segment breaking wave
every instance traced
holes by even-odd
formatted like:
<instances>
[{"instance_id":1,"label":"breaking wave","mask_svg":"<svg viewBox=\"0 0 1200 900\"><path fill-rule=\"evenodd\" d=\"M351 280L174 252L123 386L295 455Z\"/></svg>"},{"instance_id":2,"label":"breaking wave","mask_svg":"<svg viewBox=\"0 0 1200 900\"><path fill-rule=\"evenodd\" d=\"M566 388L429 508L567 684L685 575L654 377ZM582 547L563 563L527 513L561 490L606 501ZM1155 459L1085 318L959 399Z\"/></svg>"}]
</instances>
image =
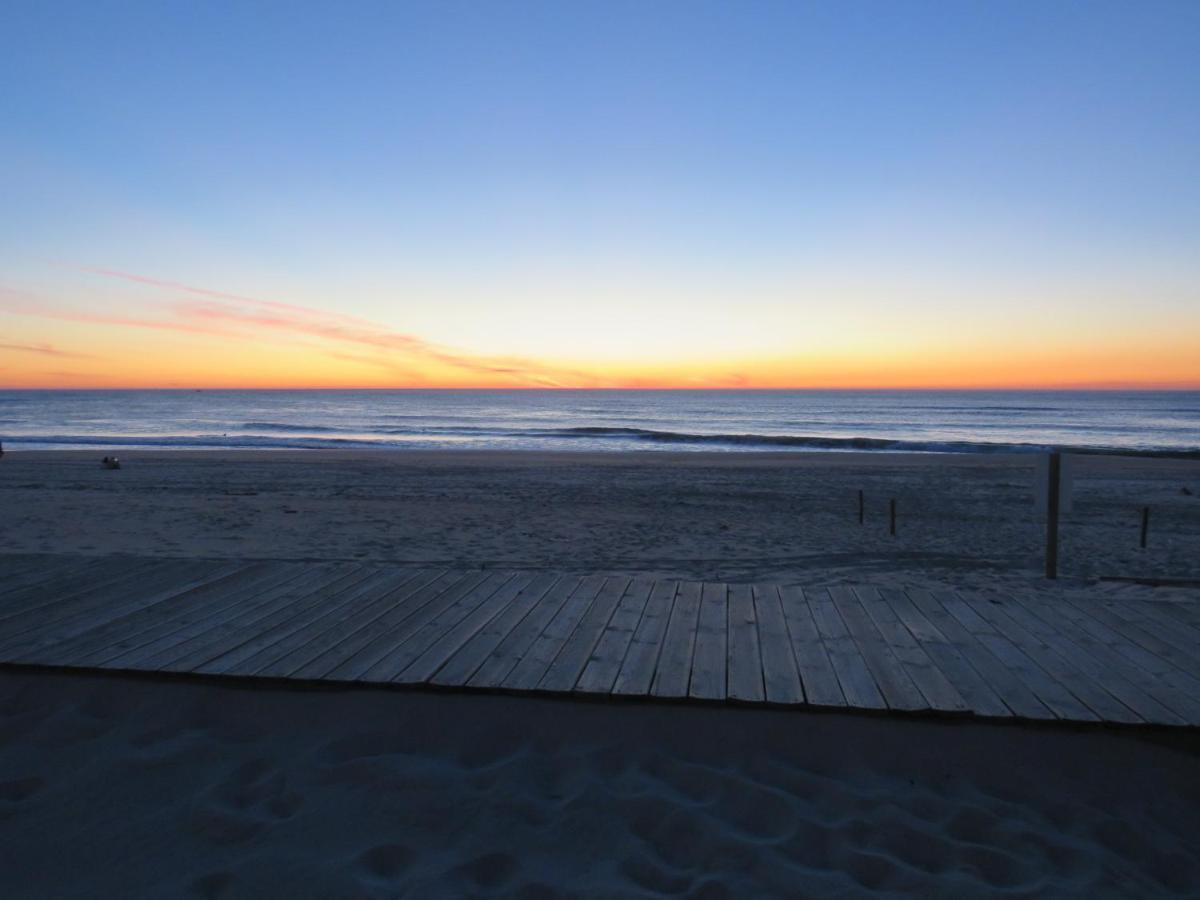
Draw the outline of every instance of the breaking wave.
<instances>
[{"instance_id":1,"label":"breaking wave","mask_svg":"<svg viewBox=\"0 0 1200 900\"><path fill-rule=\"evenodd\" d=\"M1075 445L1057 448L1047 444L901 439L743 433L696 433L622 427L588 426L548 429L500 429L468 426L413 429L382 429L370 434L345 429L266 423L246 423L243 428L272 433L256 434L130 435L67 434L5 437L10 446L148 448L181 449L435 449L449 446L512 449L628 449L632 447L689 450L771 450L853 452L977 453L1038 453L1060 448L1079 453L1118 453L1126 455L1200 458L1200 450L1165 447L1117 447L1098 445Z\"/></svg>"}]
</instances>

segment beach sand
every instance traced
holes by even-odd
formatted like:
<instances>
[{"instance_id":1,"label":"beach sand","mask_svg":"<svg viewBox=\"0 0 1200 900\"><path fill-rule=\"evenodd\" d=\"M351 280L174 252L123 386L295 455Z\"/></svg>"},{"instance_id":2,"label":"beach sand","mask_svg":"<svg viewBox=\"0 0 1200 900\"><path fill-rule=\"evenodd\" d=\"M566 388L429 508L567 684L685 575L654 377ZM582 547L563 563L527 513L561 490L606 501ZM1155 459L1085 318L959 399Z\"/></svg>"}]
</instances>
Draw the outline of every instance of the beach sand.
<instances>
[{"instance_id":1,"label":"beach sand","mask_svg":"<svg viewBox=\"0 0 1200 900\"><path fill-rule=\"evenodd\" d=\"M0 879L7 897L598 897L858 896L869 892L929 896L1193 896L1200 887L1200 791L1196 735L1169 737L826 714L381 691L303 691L70 675L9 673L0 680Z\"/></svg>"},{"instance_id":2,"label":"beach sand","mask_svg":"<svg viewBox=\"0 0 1200 900\"><path fill-rule=\"evenodd\" d=\"M0 552L25 552L353 560L657 575L692 579L817 584L873 581L1041 590L1045 525L1035 509L1036 459L1032 456L798 453L632 453L231 451L122 453L122 470L102 470L97 452L10 452L0 464ZM1102 576L1200 577L1200 460L1075 457L1073 510L1061 522L1061 570L1067 586ZM1138 549L1141 507L1152 507L1148 549ZM897 534L889 535L889 500L897 502ZM858 490L865 493L865 523L858 523Z\"/></svg>"},{"instance_id":3,"label":"beach sand","mask_svg":"<svg viewBox=\"0 0 1200 900\"><path fill-rule=\"evenodd\" d=\"M855 896L874 892L930 896L1194 896L1200 889L1200 786L1196 734L1002 725L818 713L352 689L310 690L211 682L0 670L0 886L5 897L637 897ZM8 453L0 464L0 552L361 560L825 584L883 582L1009 592L1119 592L1149 601L1198 591L1095 580L1100 576L1200 576L1200 464L1190 461L1085 459L1076 467L1074 507L1063 523L1063 580L1041 579L1042 526L1034 509L1034 461L1028 457L807 454L591 454L238 452L128 452L119 471L103 470L97 453ZM1137 549L1141 506L1153 507L1149 549ZM887 534L887 500L897 498L898 535ZM867 492L867 522L857 524L857 490Z\"/></svg>"}]
</instances>

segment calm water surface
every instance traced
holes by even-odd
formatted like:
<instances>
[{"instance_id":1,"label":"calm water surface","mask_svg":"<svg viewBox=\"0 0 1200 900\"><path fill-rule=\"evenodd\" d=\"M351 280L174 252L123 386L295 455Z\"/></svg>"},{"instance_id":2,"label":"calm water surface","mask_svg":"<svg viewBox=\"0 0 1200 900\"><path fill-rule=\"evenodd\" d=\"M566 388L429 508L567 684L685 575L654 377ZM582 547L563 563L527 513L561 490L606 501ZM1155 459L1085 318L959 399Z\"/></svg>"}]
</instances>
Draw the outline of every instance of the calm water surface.
<instances>
[{"instance_id":1,"label":"calm water surface","mask_svg":"<svg viewBox=\"0 0 1200 900\"><path fill-rule=\"evenodd\" d=\"M789 391L445 391L403 390L391 391L0 391L0 440L11 449L100 447L219 448L464 448L622 450L634 449L813 450L902 450L983 452L1056 446L1200 455L1200 391L1111 392Z\"/></svg>"}]
</instances>

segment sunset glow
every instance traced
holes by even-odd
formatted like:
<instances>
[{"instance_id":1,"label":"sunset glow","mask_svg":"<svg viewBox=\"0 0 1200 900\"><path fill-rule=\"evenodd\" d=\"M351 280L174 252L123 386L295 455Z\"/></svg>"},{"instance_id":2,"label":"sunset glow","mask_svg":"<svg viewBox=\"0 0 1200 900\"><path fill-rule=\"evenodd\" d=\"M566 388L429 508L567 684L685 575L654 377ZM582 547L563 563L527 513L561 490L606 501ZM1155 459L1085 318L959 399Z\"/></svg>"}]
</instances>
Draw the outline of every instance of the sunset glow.
<instances>
[{"instance_id":1,"label":"sunset glow","mask_svg":"<svg viewBox=\"0 0 1200 900\"><path fill-rule=\"evenodd\" d=\"M219 5L51 15L34 5L7 11L0 160L0 387L763 387L1200 387L1200 14L1194 4L1161 4L1159 16L1137 16L1134 5L1013 5L1002 20L971 7L875 4L841 12L836 4L540 6L473 5L457 17L433 15L435 7L382 5L345 19L326 8L284 23Z\"/></svg>"}]
</instances>

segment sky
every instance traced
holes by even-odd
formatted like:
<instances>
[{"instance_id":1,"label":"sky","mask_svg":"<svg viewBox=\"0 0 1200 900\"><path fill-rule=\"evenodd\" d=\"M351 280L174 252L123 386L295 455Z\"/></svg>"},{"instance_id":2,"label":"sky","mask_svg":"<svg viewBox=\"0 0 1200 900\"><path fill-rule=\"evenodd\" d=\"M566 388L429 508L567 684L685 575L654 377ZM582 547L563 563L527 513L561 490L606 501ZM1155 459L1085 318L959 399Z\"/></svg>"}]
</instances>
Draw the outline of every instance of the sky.
<instances>
[{"instance_id":1,"label":"sky","mask_svg":"<svg viewBox=\"0 0 1200 900\"><path fill-rule=\"evenodd\" d=\"M1160 2L620 2L79 2L41 1L0 7L0 387L1200 387L1200 2Z\"/></svg>"}]
</instances>

